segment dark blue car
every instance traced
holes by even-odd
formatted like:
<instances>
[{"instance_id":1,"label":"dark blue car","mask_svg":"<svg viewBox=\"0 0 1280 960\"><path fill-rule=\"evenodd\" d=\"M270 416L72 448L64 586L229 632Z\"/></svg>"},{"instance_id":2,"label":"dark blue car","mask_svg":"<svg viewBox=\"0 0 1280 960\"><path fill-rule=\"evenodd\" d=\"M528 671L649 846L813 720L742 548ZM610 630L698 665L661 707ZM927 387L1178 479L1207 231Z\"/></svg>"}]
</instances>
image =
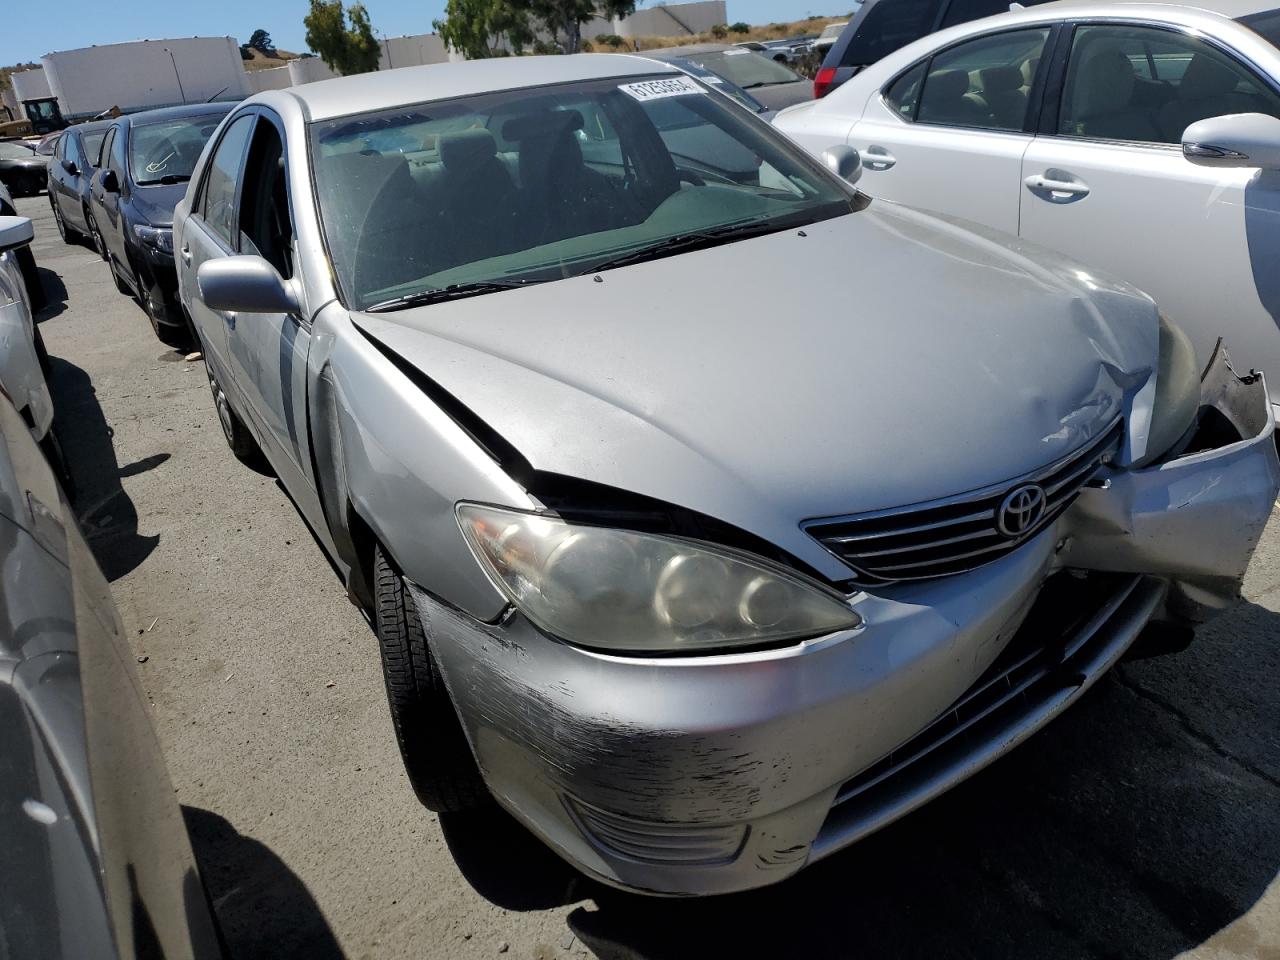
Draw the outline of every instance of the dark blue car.
<instances>
[{"instance_id":1,"label":"dark blue car","mask_svg":"<svg viewBox=\"0 0 1280 960\"><path fill-rule=\"evenodd\" d=\"M112 123L103 142L100 167L91 182L88 230L110 266L118 291L138 298L161 342L183 348L193 341L178 300L172 234L173 210L184 193L206 142L234 104L216 103L165 108L121 117Z\"/></svg>"}]
</instances>

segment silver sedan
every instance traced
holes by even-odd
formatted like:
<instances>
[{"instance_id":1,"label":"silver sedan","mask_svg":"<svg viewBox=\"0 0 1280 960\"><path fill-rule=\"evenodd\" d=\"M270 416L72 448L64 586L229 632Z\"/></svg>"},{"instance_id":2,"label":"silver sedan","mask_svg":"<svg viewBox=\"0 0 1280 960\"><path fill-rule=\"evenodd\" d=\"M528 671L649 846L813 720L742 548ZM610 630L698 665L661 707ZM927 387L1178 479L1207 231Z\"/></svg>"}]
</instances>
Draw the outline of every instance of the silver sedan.
<instances>
[{"instance_id":1,"label":"silver sedan","mask_svg":"<svg viewBox=\"0 0 1280 960\"><path fill-rule=\"evenodd\" d=\"M1237 375L1220 351L1202 379L1187 338L1136 289L1027 247L859 194L857 155L843 147L812 160L770 128L676 70L638 57L506 58L390 71L260 94L233 110L207 148L175 220L181 296L204 346L212 393L231 448L274 469L377 630L395 729L411 781L428 807L451 811L495 799L584 872L627 889L670 894L711 894L770 884L867 835L980 769L1066 708L1143 635L1147 650L1185 644L1195 622L1233 601L1280 482L1263 379ZM796 311L793 291L817 284L827 311Z\"/></svg>"}]
</instances>

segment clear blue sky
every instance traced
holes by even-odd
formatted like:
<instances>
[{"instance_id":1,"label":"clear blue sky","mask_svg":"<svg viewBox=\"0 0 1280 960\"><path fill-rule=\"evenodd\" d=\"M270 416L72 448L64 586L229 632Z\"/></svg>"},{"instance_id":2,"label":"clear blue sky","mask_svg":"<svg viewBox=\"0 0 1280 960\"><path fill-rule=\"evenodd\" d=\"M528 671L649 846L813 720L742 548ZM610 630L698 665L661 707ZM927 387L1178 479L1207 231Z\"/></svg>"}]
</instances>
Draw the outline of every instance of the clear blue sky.
<instances>
[{"instance_id":1,"label":"clear blue sky","mask_svg":"<svg viewBox=\"0 0 1280 960\"><path fill-rule=\"evenodd\" d=\"M105 4L100 0L54 0L50 3L31 0L2 0L6 9L0 19L0 65L34 60L51 51L146 38L165 39L194 36L234 36L244 43L255 28L267 29L279 48L300 52L305 49L302 20L310 6L308 0L131 0ZM376 32L390 36L430 32L432 20L441 16L445 0L364 0ZM822 4L807 0L727 0L728 20L756 23L796 19L812 14L842 14L848 0Z\"/></svg>"}]
</instances>

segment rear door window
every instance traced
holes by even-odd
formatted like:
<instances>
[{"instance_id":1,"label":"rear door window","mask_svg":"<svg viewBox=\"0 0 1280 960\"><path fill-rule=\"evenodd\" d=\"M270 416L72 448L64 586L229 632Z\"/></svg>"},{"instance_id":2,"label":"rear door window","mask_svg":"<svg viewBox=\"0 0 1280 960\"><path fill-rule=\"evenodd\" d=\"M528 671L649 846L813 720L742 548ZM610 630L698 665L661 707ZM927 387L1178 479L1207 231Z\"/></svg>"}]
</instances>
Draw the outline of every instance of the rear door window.
<instances>
[{"instance_id":1,"label":"rear door window","mask_svg":"<svg viewBox=\"0 0 1280 960\"><path fill-rule=\"evenodd\" d=\"M975 38L942 51L930 61L916 109L917 122L1013 132L1022 131L1025 125L1030 92L1050 30L1045 27L1004 32Z\"/></svg>"}]
</instances>

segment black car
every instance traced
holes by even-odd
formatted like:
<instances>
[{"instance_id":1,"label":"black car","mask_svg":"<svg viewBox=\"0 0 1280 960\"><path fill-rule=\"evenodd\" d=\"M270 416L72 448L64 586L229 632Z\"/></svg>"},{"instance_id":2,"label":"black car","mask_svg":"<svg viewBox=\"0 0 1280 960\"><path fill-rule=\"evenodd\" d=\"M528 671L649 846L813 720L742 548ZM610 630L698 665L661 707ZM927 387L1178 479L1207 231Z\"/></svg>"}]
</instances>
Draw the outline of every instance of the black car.
<instances>
[{"instance_id":1,"label":"black car","mask_svg":"<svg viewBox=\"0 0 1280 960\"><path fill-rule=\"evenodd\" d=\"M195 165L208 139L234 104L216 103L165 108L122 117L110 122L102 146L100 168L91 179L88 230L108 261L118 290L138 298L160 340L172 346L187 346L192 339L178 300L172 236L173 207L183 198Z\"/></svg>"},{"instance_id":2,"label":"black car","mask_svg":"<svg viewBox=\"0 0 1280 960\"><path fill-rule=\"evenodd\" d=\"M89 236L88 213L91 179L97 171L100 150L111 121L98 121L70 127L58 137L52 160L48 165L48 195L60 235L65 242L74 243Z\"/></svg>"},{"instance_id":3,"label":"black car","mask_svg":"<svg viewBox=\"0 0 1280 960\"><path fill-rule=\"evenodd\" d=\"M828 51L814 80L814 97L821 98L866 67L916 40L946 28L1008 11L1011 0L865 0ZM1046 0L1020 0L1023 6L1035 5Z\"/></svg>"},{"instance_id":4,"label":"black car","mask_svg":"<svg viewBox=\"0 0 1280 960\"><path fill-rule=\"evenodd\" d=\"M49 158L37 155L34 144L21 140L0 140L0 182L4 183L14 197L35 195L45 188L47 179L46 166Z\"/></svg>"}]
</instances>

